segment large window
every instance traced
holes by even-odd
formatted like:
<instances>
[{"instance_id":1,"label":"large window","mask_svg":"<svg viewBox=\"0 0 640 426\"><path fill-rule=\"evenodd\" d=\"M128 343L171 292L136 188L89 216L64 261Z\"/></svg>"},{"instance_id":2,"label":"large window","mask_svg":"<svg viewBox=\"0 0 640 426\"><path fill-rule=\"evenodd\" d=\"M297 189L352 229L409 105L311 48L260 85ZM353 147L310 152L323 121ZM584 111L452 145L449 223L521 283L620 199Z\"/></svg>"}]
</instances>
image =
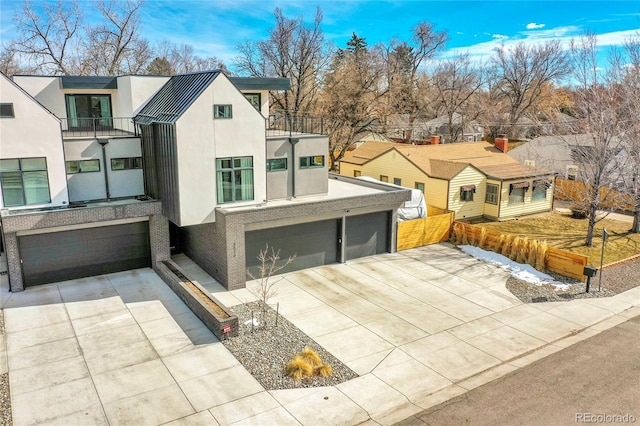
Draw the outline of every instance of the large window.
<instances>
[{"instance_id":1,"label":"large window","mask_svg":"<svg viewBox=\"0 0 640 426\"><path fill-rule=\"evenodd\" d=\"M499 186L494 184L487 184L486 187L486 191L485 202L489 204L493 204L497 206L498 202Z\"/></svg>"},{"instance_id":2,"label":"large window","mask_svg":"<svg viewBox=\"0 0 640 426\"><path fill-rule=\"evenodd\" d=\"M115 171L128 170L138 169L142 169L142 157L130 157L128 158L115 158L111 159L111 170Z\"/></svg>"},{"instance_id":3,"label":"large window","mask_svg":"<svg viewBox=\"0 0 640 426\"><path fill-rule=\"evenodd\" d=\"M537 201L546 200L547 196L547 191L551 184L550 180L538 180L533 183L532 201Z\"/></svg>"},{"instance_id":4,"label":"large window","mask_svg":"<svg viewBox=\"0 0 640 426\"><path fill-rule=\"evenodd\" d=\"M51 203L47 169L46 158L42 157L36 158L8 159L0 160L0 180L2 187L3 198L5 207L22 206L27 205Z\"/></svg>"},{"instance_id":5,"label":"large window","mask_svg":"<svg viewBox=\"0 0 640 426\"><path fill-rule=\"evenodd\" d=\"M462 186L460 189L460 200L463 201L473 201L474 199L474 194L476 191L476 186L474 185L465 185L467 186Z\"/></svg>"},{"instance_id":6,"label":"large window","mask_svg":"<svg viewBox=\"0 0 640 426\"><path fill-rule=\"evenodd\" d=\"M244 94L245 98L259 111L261 110L261 97L260 93L246 93L247 94Z\"/></svg>"},{"instance_id":7,"label":"large window","mask_svg":"<svg viewBox=\"0 0 640 426\"><path fill-rule=\"evenodd\" d=\"M528 190L529 186L529 182L521 182L519 183L514 183L510 185L509 198L509 204L524 204L524 193Z\"/></svg>"},{"instance_id":8,"label":"large window","mask_svg":"<svg viewBox=\"0 0 640 426\"><path fill-rule=\"evenodd\" d=\"M13 103L0 103L0 118L15 118Z\"/></svg>"},{"instance_id":9,"label":"large window","mask_svg":"<svg viewBox=\"0 0 640 426\"><path fill-rule=\"evenodd\" d=\"M318 155L316 156L300 157L300 168L311 168L324 167L325 161L325 157L322 155Z\"/></svg>"},{"instance_id":10,"label":"large window","mask_svg":"<svg viewBox=\"0 0 640 426\"><path fill-rule=\"evenodd\" d=\"M277 158L273 159L267 159L267 172L282 171L286 171L287 169L287 159L285 158Z\"/></svg>"},{"instance_id":11,"label":"large window","mask_svg":"<svg viewBox=\"0 0 640 426\"><path fill-rule=\"evenodd\" d=\"M109 129L113 127L112 119L111 100L110 95L97 95L84 94L80 95L66 95L66 102L69 130L83 129L82 130L98 128L103 129Z\"/></svg>"},{"instance_id":12,"label":"large window","mask_svg":"<svg viewBox=\"0 0 640 426\"><path fill-rule=\"evenodd\" d=\"M100 172L100 161L97 159L90 160L78 160L66 161L66 170L67 174L85 173L96 172Z\"/></svg>"},{"instance_id":13,"label":"large window","mask_svg":"<svg viewBox=\"0 0 640 426\"><path fill-rule=\"evenodd\" d=\"M232 105L214 105L214 118L232 118Z\"/></svg>"},{"instance_id":14,"label":"large window","mask_svg":"<svg viewBox=\"0 0 640 426\"><path fill-rule=\"evenodd\" d=\"M218 203L224 203L253 200L254 196L253 161L253 157L229 157L227 158L220 158L216 160L217 176L217 193Z\"/></svg>"}]
</instances>

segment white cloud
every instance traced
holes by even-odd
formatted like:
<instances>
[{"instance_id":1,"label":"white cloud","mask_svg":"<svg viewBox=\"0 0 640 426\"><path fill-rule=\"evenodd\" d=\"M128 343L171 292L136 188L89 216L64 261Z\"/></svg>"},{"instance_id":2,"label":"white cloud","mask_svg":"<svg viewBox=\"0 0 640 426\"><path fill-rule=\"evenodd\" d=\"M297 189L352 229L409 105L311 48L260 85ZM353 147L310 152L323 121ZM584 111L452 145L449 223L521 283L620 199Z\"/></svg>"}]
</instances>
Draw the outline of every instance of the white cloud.
<instances>
[{"instance_id":1,"label":"white cloud","mask_svg":"<svg viewBox=\"0 0 640 426\"><path fill-rule=\"evenodd\" d=\"M545 27L545 24L540 24L533 22L529 23L526 26L527 29L537 29Z\"/></svg>"},{"instance_id":2,"label":"white cloud","mask_svg":"<svg viewBox=\"0 0 640 426\"><path fill-rule=\"evenodd\" d=\"M499 34L493 34L492 37L494 39L498 39L502 40L510 38L509 37L505 35Z\"/></svg>"}]
</instances>

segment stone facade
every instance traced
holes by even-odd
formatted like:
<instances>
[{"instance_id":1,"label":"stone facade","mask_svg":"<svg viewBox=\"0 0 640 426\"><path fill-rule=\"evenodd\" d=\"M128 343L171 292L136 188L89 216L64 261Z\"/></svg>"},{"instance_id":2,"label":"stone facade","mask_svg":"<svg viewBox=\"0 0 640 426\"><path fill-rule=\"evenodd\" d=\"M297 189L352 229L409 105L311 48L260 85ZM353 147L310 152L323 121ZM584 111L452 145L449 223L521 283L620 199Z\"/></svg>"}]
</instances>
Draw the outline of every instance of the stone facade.
<instances>
[{"instance_id":1,"label":"stone facade","mask_svg":"<svg viewBox=\"0 0 640 426\"><path fill-rule=\"evenodd\" d=\"M2 215L2 230L4 235L5 249L7 257L9 279L11 291L20 291L24 290L22 267L18 244L18 236L23 232L28 231L32 234L39 230L51 232L82 228L82 225L117 225L119 221L124 221L139 218L148 219L152 265L164 260L170 259L168 221L166 217L162 215L162 206L160 201L115 202L111 205L97 204L93 206L44 211L5 211Z\"/></svg>"}]
</instances>

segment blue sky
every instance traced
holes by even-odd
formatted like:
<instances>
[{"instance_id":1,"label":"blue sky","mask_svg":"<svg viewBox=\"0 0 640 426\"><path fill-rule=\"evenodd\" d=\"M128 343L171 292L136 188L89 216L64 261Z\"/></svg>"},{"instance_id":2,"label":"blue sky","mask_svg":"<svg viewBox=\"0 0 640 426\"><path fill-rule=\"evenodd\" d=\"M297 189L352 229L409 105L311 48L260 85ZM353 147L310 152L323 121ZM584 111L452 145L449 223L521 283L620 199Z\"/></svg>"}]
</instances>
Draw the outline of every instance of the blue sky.
<instances>
[{"instance_id":1,"label":"blue sky","mask_svg":"<svg viewBox=\"0 0 640 426\"><path fill-rule=\"evenodd\" d=\"M321 1L223 0L192 1L182 0L147 0L142 10L143 35L153 42L166 39L176 43L187 43L193 45L198 56L217 56L231 66L237 52L237 44L245 40L258 40L266 38L274 22L273 11L279 6L287 17L303 16L306 21L312 21L316 8L320 6L324 17L322 26L326 39L343 48L354 31L371 45L394 38L409 39L412 28L419 22L425 20L448 32L450 39L441 57L445 58L468 52L474 57L484 59L501 43L538 42L551 38L560 38L567 41L588 29L598 35L603 54L612 46L619 45L634 32L640 32L640 1L595 0L577 1L406 1L328 0ZM14 34L12 17L23 1L0 0L0 36L4 42ZM85 0L81 4L89 17L90 3Z\"/></svg>"}]
</instances>

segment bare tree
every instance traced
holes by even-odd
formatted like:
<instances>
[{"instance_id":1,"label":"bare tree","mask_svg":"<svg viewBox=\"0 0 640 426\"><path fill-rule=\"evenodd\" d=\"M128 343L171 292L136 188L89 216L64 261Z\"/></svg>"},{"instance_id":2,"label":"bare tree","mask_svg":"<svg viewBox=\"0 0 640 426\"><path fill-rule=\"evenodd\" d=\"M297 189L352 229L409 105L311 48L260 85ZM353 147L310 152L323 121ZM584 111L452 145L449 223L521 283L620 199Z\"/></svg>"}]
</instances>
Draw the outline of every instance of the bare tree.
<instances>
[{"instance_id":1,"label":"bare tree","mask_svg":"<svg viewBox=\"0 0 640 426\"><path fill-rule=\"evenodd\" d=\"M1 72L8 76L11 76L19 74L26 74L33 71L31 69L27 68L22 64L19 61L17 57L17 52L11 48L6 46L2 46L0 53L0 72Z\"/></svg>"},{"instance_id":2,"label":"bare tree","mask_svg":"<svg viewBox=\"0 0 640 426\"><path fill-rule=\"evenodd\" d=\"M314 107L316 102L320 78L330 56L327 51L321 26L322 18L322 12L318 7L313 23L309 25L305 24L302 17L291 19L285 17L279 7L274 14L276 22L275 27L271 29L269 39L255 42L244 42L237 47L241 54L235 60L236 67L242 72L252 77L276 77L289 78L291 82L291 90L283 93L272 93L272 101L276 108L292 115L299 115L309 113Z\"/></svg>"},{"instance_id":3,"label":"bare tree","mask_svg":"<svg viewBox=\"0 0 640 426\"><path fill-rule=\"evenodd\" d=\"M296 254L292 255L285 259L281 260L280 250L272 247L267 243L264 249L260 250L257 258L260 262L257 275L247 269L247 274L251 279L259 281L257 287L251 291L259 298L262 316L262 322L266 325L266 311L269 300L276 295L276 285L282 278L276 279L272 277L275 275L295 260Z\"/></svg>"},{"instance_id":4,"label":"bare tree","mask_svg":"<svg viewBox=\"0 0 640 426\"><path fill-rule=\"evenodd\" d=\"M409 143L413 138L413 129L416 118L425 114L428 101L424 95L424 87L428 82L423 68L429 60L433 59L438 51L443 49L448 38L446 31L436 31L434 26L426 21L420 23L414 28L411 42L395 40L391 41L384 51L384 58L386 65L386 81L388 86L386 107L383 116L379 117L384 127L385 119L384 115L392 112L407 115L407 129L404 135L405 142Z\"/></svg>"},{"instance_id":5,"label":"bare tree","mask_svg":"<svg viewBox=\"0 0 640 426\"><path fill-rule=\"evenodd\" d=\"M495 103L504 102L505 111L510 125L517 124L525 115L535 120L535 115L531 114L535 109L536 104L543 100L544 88L547 83L557 81L567 75L569 71L568 57L559 40L555 40L536 45L528 45L520 42L511 48L502 47L496 50L496 54L492 58L494 73L493 95Z\"/></svg>"},{"instance_id":6,"label":"bare tree","mask_svg":"<svg viewBox=\"0 0 640 426\"><path fill-rule=\"evenodd\" d=\"M384 91L380 88L381 70L380 56L377 49L370 50L367 46L366 40L359 37L354 33L345 50L338 49L335 54L330 69L325 75L322 94L320 98L319 109L325 121L329 136L329 148L330 170L337 170L338 162L360 137L370 130L375 118L376 103Z\"/></svg>"},{"instance_id":7,"label":"bare tree","mask_svg":"<svg viewBox=\"0 0 640 426\"><path fill-rule=\"evenodd\" d=\"M432 80L435 93L436 113L446 115L450 142L457 142L463 134L466 123L476 119L479 113L479 109L471 107L471 101L474 95L481 89L483 82L481 70L472 64L468 54L452 60L444 61L437 66L433 75Z\"/></svg>"},{"instance_id":8,"label":"bare tree","mask_svg":"<svg viewBox=\"0 0 640 426\"><path fill-rule=\"evenodd\" d=\"M148 74L163 75L169 75L218 69L229 75L231 74L223 61L215 57L202 58L194 53L194 46L187 44L177 44L164 40L157 44L154 50L155 58L149 65L146 70Z\"/></svg>"},{"instance_id":9,"label":"bare tree","mask_svg":"<svg viewBox=\"0 0 640 426\"><path fill-rule=\"evenodd\" d=\"M581 196L573 200L573 208L583 212L588 220L588 228L585 242L585 246L592 246L595 226L602 217L598 217L598 211L610 209L613 202L610 198L616 192L604 191L605 187L614 188L621 179L623 169L619 155L623 148L622 144L625 133L624 107L622 101L623 90L619 80L620 76L619 69L616 63L611 63L608 70L600 71L597 60L597 37L593 34L588 33L571 42L572 65L574 72L574 78L577 82L574 92L574 110L578 120L571 125L573 133L587 134L591 142L586 146L571 146L574 161L579 165L579 178L584 184L584 190Z\"/></svg>"},{"instance_id":10,"label":"bare tree","mask_svg":"<svg viewBox=\"0 0 640 426\"><path fill-rule=\"evenodd\" d=\"M17 38L7 47L17 54L18 58L27 62L41 73L69 75L113 75L123 73L137 73L145 67L151 58L148 42L140 36L139 10L143 4L143 0L104 0L96 5L103 19L95 25L83 24L84 18L77 0L65 1L60 0L56 3L43 2L43 7L40 13L26 0L21 11L14 18L17 29Z\"/></svg>"}]
</instances>

